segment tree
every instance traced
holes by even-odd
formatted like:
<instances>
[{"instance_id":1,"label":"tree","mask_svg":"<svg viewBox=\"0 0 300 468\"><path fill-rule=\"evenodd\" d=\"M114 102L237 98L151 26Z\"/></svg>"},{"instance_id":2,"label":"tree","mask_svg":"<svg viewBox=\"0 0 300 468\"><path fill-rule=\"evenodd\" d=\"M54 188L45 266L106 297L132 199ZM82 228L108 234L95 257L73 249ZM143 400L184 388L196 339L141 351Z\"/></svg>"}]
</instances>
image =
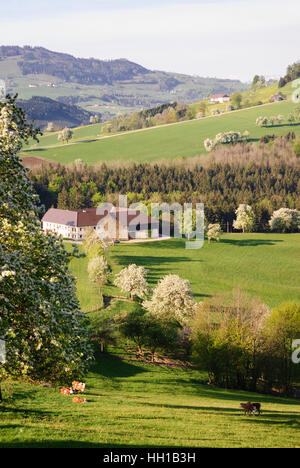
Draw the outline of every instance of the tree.
<instances>
[{"instance_id":1,"label":"tree","mask_svg":"<svg viewBox=\"0 0 300 468\"><path fill-rule=\"evenodd\" d=\"M195 316L195 320L192 326L193 332L193 361L208 372L210 382L225 387L256 390L257 383L261 373L261 357L264 327L269 315L269 309L258 300L250 298L239 290L235 290L231 298L223 294L211 298L199 304Z\"/></svg>"},{"instance_id":2,"label":"tree","mask_svg":"<svg viewBox=\"0 0 300 468\"><path fill-rule=\"evenodd\" d=\"M192 317L195 304L195 301L193 297L190 284L188 280L185 280L174 274L170 274L161 279L154 290L152 297L149 301L145 301L143 305L150 313L166 320L172 320L178 323L183 324L190 318Z\"/></svg>"},{"instance_id":3,"label":"tree","mask_svg":"<svg viewBox=\"0 0 300 468\"><path fill-rule=\"evenodd\" d=\"M292 345L294 339L299 338L300 330L300 305L293 303L287 303L273 309L269 318L265 326L265 352L266 356L263 369L264 377L269 383L269 387L276 384L285 393L289 393L293 378L296 374L298 368L292 361L293 346Z\"/></svg>"},{"instance_id":4,"label":"tree","mask_svg":"<svg viewBox=\"0 0 300 468\"><path fill-rule=\"evenodd\" d=\"M127 292L130 294L130 298L133 300L135 295L140 298L144 298L150 291L146 278L148 271L143 267L139 267L134 264L132 264L127 267L123 269L116 275L115 279L114 284L121 289L122 292Z\"/></svg>"},{"instance_id":5,"label":"tree","mask_svg":"<svg viewBox=\"0 0 300 468\"><path fill-rule=\"evenodd\" d=\"M233 223L233 227L238 230L240 230L240 228L243 232L251 232L253 229L255 218L255 217L254 213L250 205L245 204L240 204L238 208L235 213L236 213L236 219Z\"/></svg>"},{"instance_id":6,"label":"tree","mask_svg":"<svg viewBox=\"0 0 300 468\"><path fill-rule=\"evenodd\" d=\"M73 134L72 130L68 128L64 128L60 133L59 131L58 137L58 141L62 141L64 144L64 142L68 143L68 141L72 138Z\"/></svg>"},{"instance_id":7,"label":"tree","mask_svg":"<svg viewBox=\"0 0 300 468\"><path fill-rule=\"evenodd\" d=\"M105 349L105 346L110 345L115 345L117 341L115 334L115 327L114 322L110 319L105 317L99 316L95 316L91 321L90 332L90 336L91 340L95 342L100 344L101 353L103 353Z\"/></svg>"},{"instance_id":8,"label":"tree","mask_svg":"<svg viewBox=\"0 0 300 468\"><path fill-rule=\"evenodd\" d=\"M31 137L36 138L38 131L26 123L24 112L16 104L16 97L7 96L6 101L0 104L0 177L1 181L0 198L0 309L0 336L6 340L6 363L1 366L1 375L27 375L38 379L68 381L73 377L78 378L86 371L91 355L91 349L88 343L87 317L81 313L76 295L74 280L68 269L71 254L66 251L62 242L51 234L47 234L42 230L39 218L38 198L33 189L18 155L23 143Z\"/></svg>"},{"instance_id":9,"label":"tree","mask_svg":"<svg viewBox=\"0 0 300 468\"><path fill-rule=\"evenodd\" d=\"M108 247L105 241L100 237L96 231L96 230L91 227L89 227L85 229L84 234L83 248L86 254L89 258L107 256L107 247Z\"/></svg>"},{"instance_id":10,"label":"tree","mask_svg":"<svg viewBox=\"0 0 300 468\"><path fill-rule=\"evenodd\" d=\"M275 231L284 232L297 232L300 228L300 211L293 209L285 208L281 208L278 210L274 211L270 220L269 223L271 230Z\"/></svg>"},{"instance_id":11,"label":"tree","mask_svg":"<svg viewBox=\"0 0 300 468\"><path fill-rule=\"evenodd\" d=\"M221 227L219 223L215 223L217 224L209 224L208 226L207 233L208 243L210 243L211 239L216 239L214 240L219 241L222 233Z\"/></svg>"},{"instance_id":12,"label":"tree","mask_svg":"<svg viewBox=\"0 0 300 468\"><path fill-rule=\"evenodd\" d=\"M241 93L237 92L236 92L231 95L230 99L232 103L236 108L240 108L241 106L242 100L243 98Z\"/></svg>"},{"instance_id":13,"label":"tree","mask_svg":"<svg viewBox=\"0 0 300 468\"><path fill-rule=\"evenodd\" d=\"M88 264L88 273L90 281L97 284L99 288L100 300L100 307L103 307L104 302L103 297L102 288L107 282L109 278L111 273L110 268L104 256L98 256L91 259Z\"/></svg>"},{"instance_id":14,"label":"tree","mask_svg":"<svg viewBox=\"0 0 300 468\"><path fill-rule=\"evenodd\" d=\"M146 313L147 312L138 305L135 310L126 316L120 327L120 331L123 336L133 340L138 347L139 353L143 353L143 347L150 351L153 362L155 359L155 354L158 349L169 351L175 349L178 344L178 327L173 323L163 320L159 317Z\"/></svg>"}]
</instances>

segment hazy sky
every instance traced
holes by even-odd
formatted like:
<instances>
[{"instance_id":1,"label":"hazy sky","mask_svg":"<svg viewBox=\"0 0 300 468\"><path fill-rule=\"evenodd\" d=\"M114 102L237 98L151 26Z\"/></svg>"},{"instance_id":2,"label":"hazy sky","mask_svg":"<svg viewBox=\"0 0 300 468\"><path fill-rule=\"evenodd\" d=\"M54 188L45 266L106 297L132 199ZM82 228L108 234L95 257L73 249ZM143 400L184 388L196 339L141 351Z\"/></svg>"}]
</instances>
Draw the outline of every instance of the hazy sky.
<instances>
[{"instance_id":1,"label":"hazy sky","mask_svg":"<svg viewBox=\"0 0 300 468\"><path fill-rule=\"evenodd\" d=\"M107 0L27 0L23 2L19 0L0 1L0 45L22 45L43 46L52 50L69 53L78 57L93 57L101 59L127 58L151 69L170 71L205 76L214 76L250 80L255 73L277 77L283 74L288 64L300 59L300 0Z\"/></svg>"}]
</instances>

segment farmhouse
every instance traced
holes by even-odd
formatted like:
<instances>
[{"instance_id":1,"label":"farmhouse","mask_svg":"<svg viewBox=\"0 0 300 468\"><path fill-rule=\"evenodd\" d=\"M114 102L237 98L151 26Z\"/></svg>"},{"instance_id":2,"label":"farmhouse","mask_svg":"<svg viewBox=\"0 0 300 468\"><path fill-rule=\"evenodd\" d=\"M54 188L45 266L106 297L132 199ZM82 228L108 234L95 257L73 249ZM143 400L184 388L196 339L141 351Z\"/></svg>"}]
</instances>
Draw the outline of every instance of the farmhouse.
<instances>
[{"instance_id":1,"label":"farmhouse","mask_svg":"<svg viewBox=\"0 0 300 468\"><path fill-rule=\"evenodd\" d=\"M271 95L270 102L279 102L284 100L282 96L280 94L276 94L272 96Z\"/></svg>"},{"instance_id":2,"label":"farmhouse","mask_svg":"<svg viewBox=\"0 0 300 468\"><path fill-rule=\"evenodd\" d=\"M127 240L130 238L148 238L148 229L152 229L152 236L158 236L159 232L159 223L147 215L140 212L140 211L123 208L112 208L101 213L97 213L97 208L91 208L76 210L66 210L50 208L42 218L42 227L45 232L51 232L56 235L69 239L80 241L84 239L84 233L86 228L91 228L99 230L112 240Z\"/></svg>"},{"instance_id":3,"label":"farmhouse","mask_svg":"<svg viewBox=\"0 0 300 468\"><path fill-rule=\"evenodd\" d=\"M230 96L227 94L216 94L211 96L210 103L220 103L229 102L230 100Z\"/></svg>"}]
</instances>

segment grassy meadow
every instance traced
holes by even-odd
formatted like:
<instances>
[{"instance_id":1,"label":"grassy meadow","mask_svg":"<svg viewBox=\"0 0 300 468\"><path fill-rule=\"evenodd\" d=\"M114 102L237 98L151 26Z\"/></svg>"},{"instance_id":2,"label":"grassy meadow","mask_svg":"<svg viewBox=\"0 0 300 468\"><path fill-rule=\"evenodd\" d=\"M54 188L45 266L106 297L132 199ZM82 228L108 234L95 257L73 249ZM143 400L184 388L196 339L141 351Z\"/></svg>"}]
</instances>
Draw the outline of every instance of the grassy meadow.
<instances>
[{"instance_id":1,"label":"grassy meadow","mask_svg":"<svg viewBox=\"0 0 300 468\"><path fill-rule=\"evenodd\" d=\"M148 280L152 288L161 277L171 273L175 273L191 282L192 289L197 301L221 292L230 292L234 288L240 288L252 296L257 297L271 307L277 306L283 302L292 301L300 302L299 268L300 260L300 234L223 234L220 242L205 243L202 249L196 250L187 250L183 239L173 239L155 242L118 244L108 249L113 268L113 273L117 273L122 268L132 263L149 268ZM87 274L87 259L83 257L79 259L72 259L71 268L77 279L78 296L84 311L95 310L98 299L97 288L89 282ZM104 295L116 295L120 293L113 285L105 286Z\"/></svg>"},{"instance_id":2,"label":"grassy meadow","mask_svg":"<svg viewBox=\"0 0 300 468\"><path fill-rule=\"evenodd\" d=\"M14 400L0 405L1 415L0 448L7 447L15 448L30 447L40 448L51 447L85 448L176 447L300 447L299 433L300 415L300 404L295 400L253 394L241 391L224 390L206 386L198 383L203 377L202 373L196 370L174 369L124 360L116 355L106 355L96 360L87 379L86 404L72 404L72 397L61 395L59 389L49 388L19 382L14 385ZM261 401L263 413L261 416L245 417L239 407L240 402L250 401Z\"/></svg>"},{"instance_id":3,"label":"grassy meadow","mask_svg":"<svg viewBox=\"0 0 300 468\"><path fill-rule=\"evenodd\" d=\"M193 121L182 122L166 126L140 130L133 133L125 133L114 136L105 136L98 140L94 140L99 130L98 125L94 130L89 126L77 131L90 133L85 138L85 142L72 143L50 147L51 141L55 140L55 135L42 137L40 144L31 149L23 148L22 157L38 157L58 163L65 164L73 162L77 159L81 159L92 166L101 161L125 161L148 162L166 159L186 158L205 153L204 142L205 138L214 138L217 133L233 130L242 132L246 130L250 132L250 141L257 141L266 134L284 135L291 131L300 136L300 123L290 124L285 123L267 128L261 128L256 125L257 116L268 116L283 114L286 118L298 104L286 101L228 113ZM96 135L90 135L94 131Z\"/></svg>"}]
</instances>

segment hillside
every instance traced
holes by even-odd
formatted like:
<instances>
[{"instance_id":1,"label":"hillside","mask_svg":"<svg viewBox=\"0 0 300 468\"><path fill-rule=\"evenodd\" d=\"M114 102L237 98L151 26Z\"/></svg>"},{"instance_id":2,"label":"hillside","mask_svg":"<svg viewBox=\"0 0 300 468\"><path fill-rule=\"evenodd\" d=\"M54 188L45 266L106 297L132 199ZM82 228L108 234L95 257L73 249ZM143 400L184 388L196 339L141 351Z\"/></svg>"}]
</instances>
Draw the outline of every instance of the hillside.
<instances>
[{"instance_id":1,"label":"hillside","mask_svg":"<svg viewBox=\"0 0 300 468\"><path fill-rule=\"evenodd\" d=\"M182 74L148 70L142 66L124 59L106 61L95 59L80 59L67 54L50 51L41 47L0 46L0 78L6 80L8 91L12 93L18 92L21 99L28 99L34 96L43 96L58 100L63 103L76 104L87 110L104 113L107 118L118 113L152 106L173 100L190 103L205 98L208 94L225 92L229 93L239 90L248 89L246 85L237 80L194 77Z\"/></svg>"},{"instance_id":2,"label":"hillside","mask_svg":"<svg viewBox=\"0 0 300 468\"><path fill-rule=\"evenodd\" d=\"M58 389L43 387L24 382L14 382L14 401L2 404L1 422L4 429L0 443L0 448L107 448L160 447L215 447L299 447L299 405L297 400L267 396L242 391L218 389L200 383L207 375L197 370L162 367L120 358L117 349L111 353L97 358L86 380L87 385L86 392L87 403L83 405L74 404L70 396L61 395ZM263 412L261 416L243 417L239 402L261 401ZM101 454L96 456L101 460Z\"/></svg>"},{"instance_id":3,"label":"hillside","mask_svg":"<svg viewBox=\"0 0 300 468\"><path fill-rule=\"evenodd\" d=\"M93 114L78 107L78 106L61 103L46 97L35 96L28 100L19 100L18 103L26 113L26 116L29 121L34 120L36 126L43 128L50 122L59 127L75 127L89 124L90 118Z\"/></svg>"},{"instance_id":4,"label":"hillside","mask_svg":"<svg viewBox=\"0 0 300 468\"><path fill-rule=\"evenodd\" d=\"M131 161L148 162L157 160L193 157L205 153L204 142L205 138L214 138L217 133L233 130L242 132L248 130L250 134L251 141L257 141L266 134L284 135L291 131L300 136L300 124L291 124L285 123L268 128L256 126L256 117L282 114L286 116L296 108L297 104L286 101L280 103L270 104L219 115L215 117L211 117L141 130L134 132L121 133L114 136L96 136L93 140L89 139L88 144L82 142L65 145L56 145L57 136L42 137L40 144L34 145L23 153L23 157L35 156L64 164L72 162L79 158L92 165L100 161ZM51 144L56 146L46 147Z\"/></svg>"}]
</instances>

